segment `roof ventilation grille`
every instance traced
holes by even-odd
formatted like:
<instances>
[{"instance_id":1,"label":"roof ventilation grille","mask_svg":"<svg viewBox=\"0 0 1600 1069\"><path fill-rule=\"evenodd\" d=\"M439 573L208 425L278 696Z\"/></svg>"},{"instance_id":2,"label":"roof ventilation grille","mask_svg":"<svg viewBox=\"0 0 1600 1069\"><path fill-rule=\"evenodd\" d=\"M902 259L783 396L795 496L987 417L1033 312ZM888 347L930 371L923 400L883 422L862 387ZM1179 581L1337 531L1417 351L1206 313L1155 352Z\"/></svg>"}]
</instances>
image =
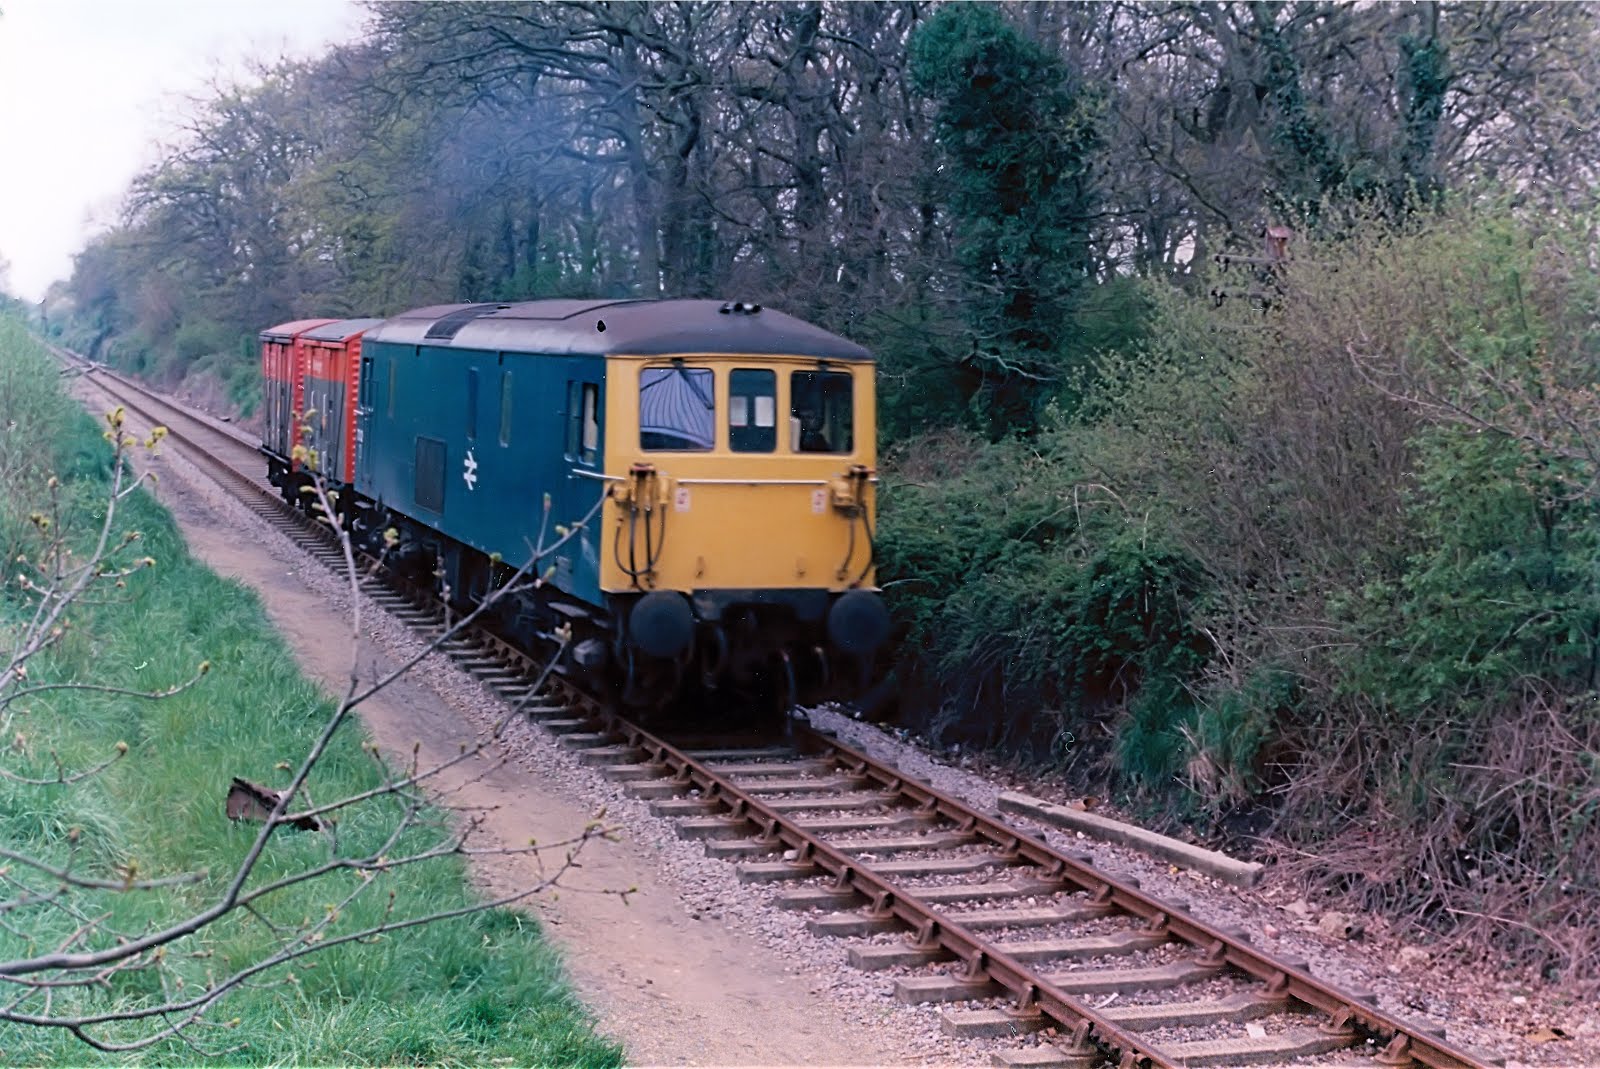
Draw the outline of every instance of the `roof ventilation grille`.
<instances>
[{"instance_id":1,"label":"roof ventilation grille","mask_svg":"<svg viewBox=\"0 0 1600 1069\"><path fill-rule=\"evenodd\" d=\"M500 310L505 306L493 304L475 304L451 312L441 317L430 326L423 337L428 340L451 340L467 323Z\"/></svg>"},{"instance_id":2,"label":"roof ventilation grille","mask_svg":"<svg viewBox=\"0 0 1600 1069\"><path fill-rule=\"evenodd\" d=\"M720 314L747 315L754 315L760 312L763 307L758 303L749 303L741 301L723 303L719 310Z\"/></svg>"}]
</instances>

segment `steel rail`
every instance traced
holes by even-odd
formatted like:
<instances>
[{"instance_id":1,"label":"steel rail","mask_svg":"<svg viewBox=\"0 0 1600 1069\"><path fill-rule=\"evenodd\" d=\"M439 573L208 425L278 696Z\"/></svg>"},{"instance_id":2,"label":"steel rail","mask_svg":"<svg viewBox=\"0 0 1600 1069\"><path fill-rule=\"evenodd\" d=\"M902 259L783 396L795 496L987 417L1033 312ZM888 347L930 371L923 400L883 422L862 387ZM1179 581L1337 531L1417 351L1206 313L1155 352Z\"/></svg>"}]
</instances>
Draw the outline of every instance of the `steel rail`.
<instances>
[{"instance_id":1,"label":"steel rail","mask_svg":"<svg viewBox=\"0 0 1600 1069\"><path fill-rule=\"evenodd\" d=\"M92 364L68 350L52 347L85 365L84 376L114 396L126 407L154 426L158 425L166 427L169 439L176 445L186 445L185 458L239 486L248 488L255 496L281 510L286 517L292 513L306 530L321 529L319 525L297 510L292 510L277 493L266 488L250 476L233 467L209 450L191 434L171 427L146 404L120 394L98 379L108 379L117 386L137 393L205 430L231 442L241 449L251 449L250 445L241 434L212 427L176 405L106 369Z\"/></svg>"},{"instance_id":2,"label":"steel rail","mask_svg":"<svg viewBox=\"0 0 1600 1069\"><path fill-rule=\"evenodd\" d=\"M624 743L642 751L673 774L685 787L692 785L729 808L729 816L753 824L762 838L774 846L787 845L796 851L792 863L798 869L822 868L835 877L835 888L863 894L879 915L895 915L912 927L918 946L945 948L963 961L963 978L978 986L993 981L1014 993L1020 1012L1045 1012L1071 1029L1077 1044L1097 1040L1109 1048L1135 1052L1154 1069L1180 1069L1139 1037L1096 1014L1093 1009L1037 977L1022 964L954 922L942 919L933 907L797 825L766 804L665 741L612 714L602 713L611 728L624 736ZM938 816L929 808L928 819ZM1085 1045L1082 1054L1094 1053Z\"/></svg>"},{"instance_id":3,"label":"steel rail","mask_svg":"<svg viewBox=\"0 0 1600 1069\"><path fill-rule=\"evenodd\" d=\"M903 796L930 822L942 818L955 822L956 830L979 835L999 849L999 860L1032 864L1044 880L1071 885L1200 951L1199 964L1234 968L1266 984L1269 996L1285 996L1328 1016L1323 1027L1335 1033L1362 1030L1386 1045L1382 1056L1402 1065L1410 1060L1435 1069L1488 1069L1491 1063L1376 1008L1363 997L1341 992L1311 976L1303 964L1281 961L1248 946L1241 936L1193 918L1183 906L1162 902L1140 891L1136 882L1108 875L1081 859L985 815L949 795L915 781L846 744L798 724L794 730L802 749L834 757L848 772L876 780L885 791ZM876 916L896 916L911 929L908 937L914 947L946 950L961 963L958 978L980 988L994 983L1015 999L1011 1012L1021 1017L1041 1013L1065 1027L1075 1047L1065 1052L1089 1054L1088 1042L1108 1052L1125 1068L1179 1069L1157 1046L1108 1019L1029 968L891 880L886 879L662 739L608 711L598 714L608 727L685 786L699 788L705 798L727 807L727 819L751 825L758 840L794 850L793 865L800 870L819 870L833 877L835 889L860 893Z\"/></svg>"},{"instance_id":4,"label":"steel rail","mask_svg":"<svg viewBox=\"0 0 1600 1069\"><path fill-rule=\"evenodd\" d=\"M1236 969L1328 1016L1331 1028L1354 1026L1385 1042L1385 1057L1407 1057L1432 1069L1486 1069L1490 1063L1432 1033L1375 1007L1372 995L1341 991L1311 975L1304 963L1281 960L1250 946L1240 934L1202 922L1189 913L1186 904L1166 903L1140 890L1137 881L1115 877L1094 868L1090 862L1009 826L932 787L905 778L903 774L844 743L803 726L806 744L837 753L848 770L878 780L886 791L898 792L924 811L932 811L989 840L1002 849L1040 867L1051 878L1068 880L1091 895L1203 951L1205 957Z\"/></svg>"},{"instance_id":5,"label":"steel rail","mask_svg":"<svg viewBox=\"0 0 1600 1069\"><path fill-rule=\"evenodd\" d=\"M61 357L80 365L83 376L108 379L162 406L206 430L232 442L241 448L260 454L261 446L251 435L232 425L213 419L205 414L185 409L181 404L106 366L94 363L68 349L44 341L45 346ZM145 418L155 418L146 410L140 409Z\"/></svg>"}]
</instances>

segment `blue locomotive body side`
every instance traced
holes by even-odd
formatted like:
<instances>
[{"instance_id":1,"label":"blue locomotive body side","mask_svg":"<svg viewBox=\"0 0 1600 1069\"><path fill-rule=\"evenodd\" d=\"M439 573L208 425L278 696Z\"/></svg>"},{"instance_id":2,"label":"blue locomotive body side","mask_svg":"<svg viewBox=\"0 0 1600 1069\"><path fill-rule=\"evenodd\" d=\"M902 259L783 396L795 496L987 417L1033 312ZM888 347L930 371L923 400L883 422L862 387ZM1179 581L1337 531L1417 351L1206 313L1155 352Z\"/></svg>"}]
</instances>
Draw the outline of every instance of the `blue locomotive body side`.
<instances>
[{"instance_id":1,"label":"blue locomotive body side","mask_svg":"<svg viewBox=\"0 0 1600 1069\"><path fill-rule=\"evenodd\" d=\"M381 505L516 569L528 562L536 545L550 546L594 509L604 493L604 358L596 356L481 350L438 345L386 342L380 338L370 341L363 352L355 490ZM593 605L601 605L599 516L597 512L586 526L540 565L556 588Z\"/></svg>"}]
</instances>

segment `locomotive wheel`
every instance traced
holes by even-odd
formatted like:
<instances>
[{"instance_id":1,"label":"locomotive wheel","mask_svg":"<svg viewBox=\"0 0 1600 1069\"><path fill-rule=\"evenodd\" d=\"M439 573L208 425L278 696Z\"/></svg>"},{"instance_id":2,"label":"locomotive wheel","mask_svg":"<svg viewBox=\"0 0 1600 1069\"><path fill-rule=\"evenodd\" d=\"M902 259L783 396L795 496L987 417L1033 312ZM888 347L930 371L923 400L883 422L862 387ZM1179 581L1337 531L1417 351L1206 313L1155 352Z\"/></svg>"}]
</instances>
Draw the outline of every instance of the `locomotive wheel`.
<instances>
[{"instance_id":1,"label":"locomotive wheel","mask_svg":"<svg viewBox=\"0 0 1600 1069\"><path fill-rule=\"evenodd\" d=\"M771 656L761 670L756 673L748 691L741 688L741 697L748 695L740 711L746 719L745 723L759 732L777 732L785 729L797 699L797 679L793 664L785 652L779 651Z\"/></svg>"},{"instance_id":2,"label":"locomotive wheel","mask_svg":"<svg viewBox=\"0 0 1600 1069\"><path fill-rule=\"evenodd\" d=\"M726 632L720 625L714 625L708 630L709 638L702 647L702 685L707 691L719 689L729 662L729 644Z\"/></svg>"},{"instance_id":3,"label":"locomotive wheel","mask_svg":"<svg viewBox=\"0 0 1600 1069\"><path fill-rule=\"evenodd\" d=\"M649 658L635 650L630 644L623 643L619 655L622 683L622 700L625 705L645 709L667 705L679 689L682 677L682 664L677 661L662 661Z\"/></svg>"},{"instance_id":4,"label":"locomotive wheel","mask_svg":"<svg viewBox=\"0 0 1600 1069\"><path fill-rule=\"evenodd\" d=\"M840 654L834 658L834 675L838 682L850 693L859 695L865 693L873 684L875 675L876 661L874 657L845 654Z\"/></svg>"},{"instance_id":5,"label":"locomotive wheel","mask_svg":"<svg viewBox=\"0 0 1600 1069\"><path fill-rule=\"evenodd\" d=\"M619 652L619 661L621 680L621 701L626 706L634 706L638 704L642 683L640 665L640 658L636 650L629 644L623 643Z\"/></svg>"},{"instance_id":6,"label":"locomotive wheel","mask_svg":"<svg viewBox=\"0 0 1600 1069\"><path fill-rule=\"evenodd\" d=\"M793 661L786 650L781 650L776 654L777 670L775 674L778 687L777 697L781 716L796 704L798 696L798 685Z\"/></svg>"},{"instance_id":7,"label":"locomotive wheel","mask_svg":"<svg viewBox=\"0 0 1600 1069\"><path fill-rule=\"evenodd\" d=\"M645 727L658 727L677 722L684 714L686 707L683 686L685 664L678 660L660 660L647 657L623 643L616 653L615 691L619 703L631 717Z\"/></svg>"},{"instance_id":8,"label":"locomotive wheel","mask_svg":"<svg viewBox=\"0 0 1600 1069\"><path fill-rule=\"evenodd\" d=\"M817 667L817 680L815 686L818 691L825 693L832 684L832 670L826 650L820 645L814 645L809 649Z\"/></svg>"}]
</instances>

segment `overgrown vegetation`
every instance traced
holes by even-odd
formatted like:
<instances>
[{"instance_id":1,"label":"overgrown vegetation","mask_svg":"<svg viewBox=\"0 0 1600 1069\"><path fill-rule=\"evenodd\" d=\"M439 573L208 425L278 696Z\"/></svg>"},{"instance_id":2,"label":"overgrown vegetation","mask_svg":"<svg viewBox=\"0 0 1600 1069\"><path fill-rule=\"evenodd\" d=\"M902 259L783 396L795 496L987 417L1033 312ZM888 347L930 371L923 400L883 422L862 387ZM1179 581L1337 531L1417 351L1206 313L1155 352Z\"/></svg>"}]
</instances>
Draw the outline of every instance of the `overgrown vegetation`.
<instances>
[{"instance_id":1,"label":"overgrown vegetation","mask_svg":"<svg viewBox=\"0 0 1600 1069\"><path fill-rule=\"evenodd\" d=\"M1130 356L1110 357L1082 412L1027 442L984 444L944 434L905 447L884 495L886 575L907 634L910 680L943 703L935 725L989 740L1025 740L1039 754L1108 772L1152 800L1210 820L1270 804L1279 859L1361 907L1378 907L1493 944L1508 958L1576 983L1600 980L1600 703L1600 577L1596 574L1600 432L1592 234L1584 220L1461 206L1402 224L1357 219L1271 274L1271 306L1163 294L1147 344Z\"/></svg>"},{"instance_id":2,"label":"overgrown vegetation","mask_svg":"<svg viewBox=\"0 0 1600 1069\"><path fill-rule=\"evenodd\" d=\"M142 491L124 502L122 520L139 533L138 548L157 562L75 614L65 640L27 663L30 683L79 682L146 692L188 678L202 660L212 667L199 686L158 702L90 690L45 691L10 703L4 711L8 751L0 787L0 840L10 850L60 865L76 852L80 862L144 878L205 869L211 877L154 894L124 895L114 886L80 900L83 917L48 911L50 930L0 926L0 962L70 941L75 926L98 918L106 933L141 930L158 918L186 915L214 901L257 828L225 819L222 801L235 774L271 783L304 754L330 712L330 701L300 675L253 593L194 562L164 510ZM621 1052L597 1036L565 984L558 961L529 916L499 909L347 945L263 975L229 996L222 1018L230 1023L133 1054L98 1056L62 1030L9 1027L0 1034L0 1058L11 1064L309 1064L486 1064L499 1058L519 1064L616 1065ZM12 318L0 318L0 527L13 562L51 475L60 480L57 522L90 526L106 505L108 446L93 422L62 395L55 366ZM162 975L194 990L271 951L279 938L258 915L241 911L172 947L160 970L109 971L106 984L57 994L55 1013L128 1004L161 991ZM365 896L349 907L348 925L466 905L475 897L458 859L443 859L391 880L394 897ZM378 786L383 776L357 731L343 731L307 788L322 801ZM326 856L330 849L322 833L279 833L255 878L271 880ZM286 889L271 907L276 916L319 915L348 892L336 876ZM350 810L337 828L344 844L382 843L391 825L371 810ZM59 774L94 767L125 742L127 755L100 774L69 784L50 784ZM9 634L24 603L9 583L0 596L0 634ZM412 840L445 835L442 813L407 835ZM112 1038L142 1030L136 1021Z\"/></svg>"}]
</instances>

